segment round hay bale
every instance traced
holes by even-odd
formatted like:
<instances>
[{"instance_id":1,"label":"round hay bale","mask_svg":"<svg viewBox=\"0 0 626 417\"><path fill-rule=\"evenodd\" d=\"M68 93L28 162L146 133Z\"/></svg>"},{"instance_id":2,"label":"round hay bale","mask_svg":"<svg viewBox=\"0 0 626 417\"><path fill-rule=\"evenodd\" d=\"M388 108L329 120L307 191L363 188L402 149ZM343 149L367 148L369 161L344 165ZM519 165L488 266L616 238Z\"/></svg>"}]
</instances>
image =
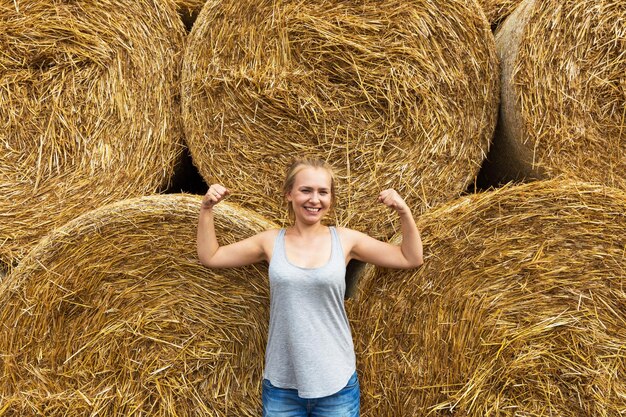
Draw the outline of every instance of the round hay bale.
<instances>
[{"instance_id":1,"label":"round hay bale","mask_svg":"<svg viewBox=\"0 0 626 417\"><path fill-rule=\"evenodd\" d=\"M492 28L496 27L509 16L516 7L520 4L522 0L477 0L484 10L487 20L491 23Z\"/></svg>"},{"instance_id":2,"label":"round hay bale","mask_svg":"<svg viewBox=\"0 0 626 417\"><path fill-rule=\"evenodd\" d=\"M185 195L163 195L126 200L87 213L49 234L25 257L0 286L0 398L20 398L8 407L18 415L72 416L105 415L198 416L259 416L260 390L269 311L266 265L220 270L205 269L198 261L195 246L200 197ZM227 203L215 207L215 219L221 243L228 243L276 226L256 214Z\"/></svg>"},{"instance_id":3,"label":"round hay bale","mask_svg":"<svg viewBox=\"0 0 626 417\"><path fill-rule=\"evenodd\" d=\"M502 82L500 118L498 132L489 156L491 176L505 181L526 178L549 178L564 174L570 177L626 189L626 124L626 32L623 27L626 16L626 3L621 0L589 0L543 1L525 0L496 32L496 42L502 65Z\"/></svg>"},{"instance_id":4,"label":"round hay bale","mask_svg":"<svg viewBox=\"0 0 626 417\"><path fill-rule=\"evenodd\" d=\"M426 214L418 221L426 250L425 265L416 271L395 271L370 269L361 282L361 302L354 304L348 313L352 320L360 372L364 415L381 416L447 415L472 416L618 416L626 407L626 272L624 237L626 233L626 192L583 183L548 180L466 197Z\"/></svg>"},{"instance_id":5,"label":"round hay bale","mask_svg":"<svg viewBox=\"0 0 626 417\"><path fill-rule=\"evenodd\" d=\"M183 123L194 163L208 183L219 181L236 191L235 201L280 222L287 216L280 190L285 168L292 158L304 155L325 159L337 169L339 203L334 223L366 230L375 237L388 237L400 229L393 214L373 202L379 191L393 186L417 212L460 195L473 180L487 151L495 123L498 95L498 69L493 36L477 3L458 0L436 2L388 0L367 3L235 0L208 0L190 33L183 63Z\"/></svg>"},{"instance_id":6,"label":"round hay bale","mask_svg":"<svg viewBox=\"0 0 626 417\"><path fill-rule=\"evenodd\" d=\"M46 233L85 212L111 202L152 193L166 188L182 149L182 131L179 100L180 58L183 42L184 28L171 0L125 0L53 2L36 0L16 1L0 0L0 162L0 262L9 265L23 257L36 241Z\"/></svg>"}]
</instances>

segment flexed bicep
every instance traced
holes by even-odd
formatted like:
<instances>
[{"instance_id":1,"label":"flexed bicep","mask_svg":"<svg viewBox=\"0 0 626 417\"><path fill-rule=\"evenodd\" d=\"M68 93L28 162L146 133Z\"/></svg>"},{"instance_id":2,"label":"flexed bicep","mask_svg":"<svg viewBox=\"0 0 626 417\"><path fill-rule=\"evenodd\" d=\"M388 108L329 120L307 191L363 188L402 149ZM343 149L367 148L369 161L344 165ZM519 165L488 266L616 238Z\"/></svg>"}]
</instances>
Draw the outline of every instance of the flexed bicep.
<instances>
[{"instance_id":1,"label":"flexed bicep","mask_svg":"<svg viewBox=\"0 0 626 417\"><path fill-rule=\"evenodd\" d=\"M347 240L350 246L350 259L355 259L364 262L373 264L382 267L401 269L415 267L414 263L410 262L402 251L401 247L396 245L381 241L373 238L363 233L349 229L345 229L348 236Z\"/></svg>"}]
</instances>

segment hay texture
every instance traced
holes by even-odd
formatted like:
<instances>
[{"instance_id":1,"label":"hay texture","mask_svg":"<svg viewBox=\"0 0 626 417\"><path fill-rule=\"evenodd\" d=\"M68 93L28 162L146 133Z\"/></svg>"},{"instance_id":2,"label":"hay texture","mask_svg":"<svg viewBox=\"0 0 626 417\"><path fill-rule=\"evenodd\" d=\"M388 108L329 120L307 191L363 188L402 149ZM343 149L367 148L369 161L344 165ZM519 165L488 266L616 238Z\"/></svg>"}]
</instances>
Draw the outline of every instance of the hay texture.
<instances>
[{"instance_id":1,"label":"hay texture","mask_svg":"<svg viewBox=\"0 0 626 417\"><path fill-rule=\"evenodd\" d=\"M19 416L147 416L259 416L261 375L269 316L267 267L262 265L226 270L212 270L199 265L195 244L200 197L185 195L163 195L126 200L87 213L53 232L40 242L5 280L0 288L0 368L0 403L8 407L4 415ZM227 203L215 207L215 220L220 242L225 244L276 226L255 214Z\"/></svg>"},{"instance_id":2,"label":"hay texture","mask_svg":"<svg viewBox=\"0 0 626 417\"><path fill-rule=\"evenodd\" d=\"M182 12L190 14L197 14L202 8L206 0L175 0L177 8Z\"/></svg>"},{"instance_id":3,"label":"hay texture","mask_svg":"<svg viewBox=\"0 0 626 417\"><path fill-rule=\"evenodd\" d=\"M191 15L195 16L199 13L203 6L206 0L175 0L178 9L180 13L187 15Z\"/></svg>"},{"instance_id":4,"label":"hay texture","mask_svg":"<svg viewBox=\"0 0 626 417\"><path fill-rule=\"evenodd\" d=\"M175 0L178 11L187 29L191 29L195 21L205 2L205 0Z\"/></svg>"},{"instance_id":5,"label":"hay texture","mask_svg":"<svg viewBox=\"0 0 626 417\"><path fill-rule=\"evenodd\" d=\"M505 180L515 179L550 178L561 174L591 182L599 182L610 186L626 189L626 31L626 3L621 0L601 1L591 0L543 1L525 0L500 28L496 35L496 42L502 63L502 84L499 128L489 158L493 165L491 176Z\"/></svg>"},{"instance_id":6,"label":"hay texture","mask_svg":"<svg viewBox=\"0 0 626 417\"><path fill-rule=\"evenodd\" d=\"M29 0L0 0L0 168L0 262L9 265L21 257L44 234L85 212L110 202L155 192L166 187L181 153L182 135L179 104L180 62L184 29L173 3L168 0L121 0L56 2Z\"/></svg>"},{"instance_id":7,"label":"hay texture","mask_svg":"<svg viewBox=\"0 0 626 417\"><path fill-rule=\"evenodd\" d=\"M369 270L361 285L360 302L353 305L348 314L352 319L360 370L364 416L563 416L621 416L626 410L626 262L624 240L626 233L626 192L583 183L550 180L501 189L460 199L427 214L419 220L426 252L425 265L416 271Z\"/></svg>"},{"instance_id":8,"label":"hay texture","mask_svg":"<svg viewBox=\"0 0 626 417\"><path fill-rule=\"evenodd\" d=\"M478 2L482 7L485 13L487 19L493 28L498 26L501 22L505 20L521 2L521 0L478 0Z\"/></svg>"},{"instance_id":9,"label":"hay texture","mask_svg":"<svg viewBox=\"0 0 626 417\"><path fill-rule=\"evenodd\" d=\"M323 1L209 0L192 29L183 62L183 117L186 136L194 162L207 183L220 182L235 191L234 200L280 222L286 218L279 189L291 158L307 155L325 159L335 167L339 184L335 223L363 229L378 237L389 237L398 227L389 211L374 203L379 191L393 186L417 212L459 195L473 180L488 149L495 122L498 96L498 68L491 31L478 4L458 0L433 2L384 0L375 2Z\"/></svg>"}]
</instances>

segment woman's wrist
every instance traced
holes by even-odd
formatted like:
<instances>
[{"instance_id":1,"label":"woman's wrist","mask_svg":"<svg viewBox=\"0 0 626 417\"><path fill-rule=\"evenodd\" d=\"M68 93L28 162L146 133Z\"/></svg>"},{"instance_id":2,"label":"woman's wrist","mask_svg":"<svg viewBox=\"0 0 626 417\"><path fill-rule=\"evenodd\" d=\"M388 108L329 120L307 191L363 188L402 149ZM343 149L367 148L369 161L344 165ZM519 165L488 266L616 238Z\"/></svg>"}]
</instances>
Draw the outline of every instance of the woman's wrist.
<instances>
[{"instance_id":1,"label":"woman's wrist","mask_svg":"<svg viewBox=\"0 0 626 417\"><path fill-rule=\"evenodd\" d=\"M412 216L412 214L410 208L405 204L404 206L398 207L396 209L397 214L400 216L406 215L411 216Z\"/></svg>"}]
</instances>

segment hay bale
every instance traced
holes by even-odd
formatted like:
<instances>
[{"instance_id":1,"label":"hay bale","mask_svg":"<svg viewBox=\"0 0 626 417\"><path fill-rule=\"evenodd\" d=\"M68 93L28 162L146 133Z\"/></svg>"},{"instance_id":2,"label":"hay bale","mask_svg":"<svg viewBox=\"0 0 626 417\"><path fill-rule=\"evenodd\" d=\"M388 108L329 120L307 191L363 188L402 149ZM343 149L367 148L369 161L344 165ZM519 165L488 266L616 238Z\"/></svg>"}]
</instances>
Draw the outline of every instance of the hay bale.
<instances>
[{"instance_id":1,"label":"hay bale","mask_svg":"<svg viewBox=\"0 0 626 417\"><path fill-rule=\"evenodd\" d=\"M8 409L16 415L75 416L95 415L214 416L259 416L260 388L269 310L266 265L215 271L201 266L197 258L195 240L200 197L185 195L164 195L133 199L113 204L88 213L54 231L39 243L0 286L0 353L0 398L18 398ZM227 203L215 207L216 225L221 243L228 243L275 226L256 214Z\"/></svg>"},{"instance_id":2,"label":"hay bale","mask_svg":"<svg viewBox=\"0 0 626 417\"><path fill-rule=\"evenodd\" d=\"M466 416L618 416L626 407L626 292L626 262L624 240L626 233L626 195L623 191L582 183L549 180L473 195L441 207L418 219L426 250L425 265L416 271L369 270L361 284L361 302L353 305L348 314L352 321L359 361L364 415L374 416L453 415Z\"/></svg>"},{"instance_id":3,"label":"hay bale","mask_svg":"<svg viewBox=\"0 0 626 417\"><path fill-rule=\"evenodd\" d=\"M431 2L388 0L374 3L228 0L208 0L191 32L183 61L183 121L192 159L207 182L221 181L238 193L234 200L280 222L286 218L279 189L284 175L283 170L294 156L313 155L329 161L337 169L339 203L334 223L362 229L377 237L387 237L399 229L395 216L373 201L380 190L390 187L397 189L418 212L459 195L473 180L486 153L494 127L498 93L498 68L490 29L477 3L460 0Z\"/></svg>"},{"instance_id":4,"label":"hay bale","mask_svg":"<svg viewBox=\"0 0 626 417\"><path fill-rule=\"evenodd\" d=\"M502 84L499 128L490 155L490 176L503 181L511 180L555 177L560 174L590 182L600 182L610 186L626 189L626 137L624 133L626 112L626 34L623 23L626 18L626 3L620 0L591 0L543 1L525 0L496 32L496 42L502 63Z\"/></svg>"},{"instance_id":5,"label":"hay bale","mask_svg":"<svg viewBox=\"0 0 626 417\"><path fill-rule=\"evenodd\" d=\"M487 20L491 23L492 28L496 27L507 18L520 3L523 0L478 0L485 13Z\"/></svg>"},{"instance_id":6,"label":"hay bale","mask_svg":"<svg viewBox=\"0 0 626 417\"><path fill-rule=\"evenodd\" d=\"M53 2L35 0L13 1L1 0L0 5L0 173L0 262L9 265L23 256L41 236L80 214L110 202L154 192L166 188L182 149L182 135L178 97L180 62L184 28L171 0L125 0Z\"/></svg>"}]
</instances>

